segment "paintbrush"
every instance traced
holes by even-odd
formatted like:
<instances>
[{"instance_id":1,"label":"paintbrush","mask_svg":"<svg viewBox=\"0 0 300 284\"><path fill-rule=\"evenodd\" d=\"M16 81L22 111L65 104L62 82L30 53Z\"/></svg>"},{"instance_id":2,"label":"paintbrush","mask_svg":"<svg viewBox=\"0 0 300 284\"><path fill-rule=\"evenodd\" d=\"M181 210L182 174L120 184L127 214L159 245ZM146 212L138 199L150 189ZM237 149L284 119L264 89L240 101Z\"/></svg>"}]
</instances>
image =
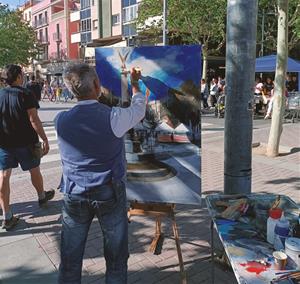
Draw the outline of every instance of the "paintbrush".
<instances>
[{"instance_id":1,"label":"paintbrush","mask_svg":"<svg viewBox=\"0 0 300 284\"><path fill-rule=\"evenodd\" d=\"M274 275L277 275L289 273L300 272L300 270L299 269L296 269L292 270L288 270L274 273L276 274Z\"/></svg>"},{"instance_id":2,"label":"paintbrush","mask_svg":"<svg viewBox=\"0 0 300 284\"><path fill-rule=\"evenodd\" d=\"M270 210L275 209L279 206L281 197L279 196L281 195L278 195L271 208L272 209Z\"/></svg>"},{"instance_id":3,"label":"paintbrush","mask_svg":"<svg viewBox=\"0 0 300 284\"><path fill-rule=\"evenodd\" d=\"M282 281L280 280L292 279L290 278L295 279L300 279L300 272L290 272L292 273L287 273L283 275L278 277L277 280L278 280Z\"/></svg>"}]
</instances>

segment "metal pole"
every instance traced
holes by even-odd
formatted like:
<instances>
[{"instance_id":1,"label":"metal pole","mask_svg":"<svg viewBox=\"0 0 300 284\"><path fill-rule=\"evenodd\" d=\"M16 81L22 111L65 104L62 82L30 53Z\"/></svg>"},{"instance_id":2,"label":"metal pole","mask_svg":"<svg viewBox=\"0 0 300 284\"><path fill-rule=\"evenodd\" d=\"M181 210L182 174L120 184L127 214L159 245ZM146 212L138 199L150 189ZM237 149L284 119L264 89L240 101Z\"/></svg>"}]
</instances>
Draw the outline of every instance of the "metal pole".
<instances>
[{"instance_id":1,"label":"metal pole","mask_svg":"<svg viewBox=\"0 0 300 284\"><path fill-rule=\"evenodd\" d=\"M252 157L252 115L253 87L255 75L257 12L257 4L258 0L247 1L241 0L228 0L227 11L227 27L226 50L226 105L224 150L225 154L224 161L224 194L251 193L251 179L252 171L251 167Z\"/></svg>"},{"instance_id":2,"label":"metal pole","mask_svg":"<svg viewBox=\"0 0 300 284\"><path fill-rule=\"evenodd\" d=\"M261 31L261 45L260 56L263 56L264 52L264 33L265 17L265 9L263 9L262 17L262 21L261 26L262 24Z\"/></svg>"},{"instance_id":3,"label":"metal pole","mask_svg":"<svg viewBox=\"0 0 300 284\"><path fill-rule=\"evenodd\" d=\"M68 59L70 56L70 41L69 24L70 19L69 6L69 2L68 0L64 0L64 13L65 19L66 39L66 55Z\"/></svg>"},{"instance_id":4,"label":"metal pole","mask_svg":"<svg viewBox=\"0 0 300 284\"><path fill-rule=\"evenodd\" d=\"M163 44L164 46L168 44L167 31L167 11L168 9L167 4L167 0L163 0Z\"/></svg>"}]
</instances>

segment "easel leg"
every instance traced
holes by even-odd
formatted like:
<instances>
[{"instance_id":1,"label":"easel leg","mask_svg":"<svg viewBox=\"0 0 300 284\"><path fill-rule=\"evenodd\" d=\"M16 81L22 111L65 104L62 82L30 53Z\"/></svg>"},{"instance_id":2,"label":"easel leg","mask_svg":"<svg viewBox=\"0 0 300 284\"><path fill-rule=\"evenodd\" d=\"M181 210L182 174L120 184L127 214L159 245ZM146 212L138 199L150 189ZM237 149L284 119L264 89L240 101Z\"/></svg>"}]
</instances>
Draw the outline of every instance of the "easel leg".
<instances>
[{"instance_id":1,"label":"easel leg","mask_svg":"<svg viewBox=\"0 0 300 284\"><path fill-rule=\"evenodd\" d=\"M211 232L211 283L214 284L214 224L212 219L211 222L210 228Z\"/></svg>"},{"instance_id":2,"label":"easel leg","mask_svg":"<svg viewBox=\"0 0 300 284\"><path fill-rule=\"evenodd\" d=\"M160 254L163 242L163 235L161 231L161 221L160 217L156 217L156 223L155 236L150 246L149 251L155 254Z\"/></svg>"},{"instance_id":3,"label":"easel leg","mask_svg":"<svg viewBox=\"0 0 300 284\"><path fill-rule=\"evenodd\" d=\"M177 226L174 215L172 217L172 225L174 236L175 239L178 256L180 268L180 271L182 280L182 284L186 284L187 283L186 274L184 270L184 266L183 261L181 249L179 240L179 236Z\"/></svg>"}]
</instances>

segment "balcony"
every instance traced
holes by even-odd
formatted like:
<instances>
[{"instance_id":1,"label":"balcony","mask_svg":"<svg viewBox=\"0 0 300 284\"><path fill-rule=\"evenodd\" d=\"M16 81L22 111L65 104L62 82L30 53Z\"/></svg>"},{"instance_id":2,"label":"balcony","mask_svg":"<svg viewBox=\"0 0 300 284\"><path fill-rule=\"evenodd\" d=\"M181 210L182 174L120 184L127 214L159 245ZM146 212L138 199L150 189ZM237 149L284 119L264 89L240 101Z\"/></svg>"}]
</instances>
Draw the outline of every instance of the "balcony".
<instances>
[{"instance_id":1,"label":"balcony","mask_svg":"<svg viewBox=\"0 0 300 284\"><path fill-rule=\"evenodd\" d=\"M33 28L39 28L43 26L48 25L49 21L48 23L48 19L47 17L43 17L39 19L38 19L35 21L33 21Z\"/></svg>"},{"instance_id":2,"label":"balcony","mask_svg":"<svg viewBox=\"0 0 300 284\"><path fill-rule=\"evenodd\" d=\"M38 41L41 45L49 45L49 41L47 36L43 36L39 38Z\"/></svg>"},{"instance_id":3,"label":"balcony","mask_svg":"<svg viewBox=\"0 0 300 284\"><path fill-rule=\"evenodd\" d=\"M62 18L66 15L65 14L64 10L63 10L56 12L52 11L52 18L51 16L52 21L55 20Z\"/></svg>"},{"instance_id":4,"label":"balcony","mask_svg":"<svg viewBox=\"0 0 300 284\"><path fill-rule=\"evenodd\" d=\"M57 42L61 42L62 40L62 35L59 31L59 33L53 33L53 40Z\"/></svg>"}]
</instances>

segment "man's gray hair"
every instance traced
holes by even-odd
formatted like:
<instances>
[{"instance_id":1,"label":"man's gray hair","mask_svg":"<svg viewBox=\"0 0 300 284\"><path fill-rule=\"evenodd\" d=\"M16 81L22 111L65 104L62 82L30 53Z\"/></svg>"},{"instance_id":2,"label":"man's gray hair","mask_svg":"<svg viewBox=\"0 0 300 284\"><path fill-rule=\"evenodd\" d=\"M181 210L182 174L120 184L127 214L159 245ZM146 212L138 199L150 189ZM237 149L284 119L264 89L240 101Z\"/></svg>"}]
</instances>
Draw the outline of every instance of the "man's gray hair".
<instances>
[{"instance_id":1,"label":"man's gray hair","mask_svg":"<svg viewBox=\"0 0 300 284\"><path fill-rule=\"evenodd\" d=\"M94 68L85 63L69 63L65 68L63 75L63 79L66 86L72 94L78 98L83 98L87 96L89 96L89 94L93 92L95 86L94 85L94 80L98 78L97 74Z\"/></svg>"}]
</instances>

